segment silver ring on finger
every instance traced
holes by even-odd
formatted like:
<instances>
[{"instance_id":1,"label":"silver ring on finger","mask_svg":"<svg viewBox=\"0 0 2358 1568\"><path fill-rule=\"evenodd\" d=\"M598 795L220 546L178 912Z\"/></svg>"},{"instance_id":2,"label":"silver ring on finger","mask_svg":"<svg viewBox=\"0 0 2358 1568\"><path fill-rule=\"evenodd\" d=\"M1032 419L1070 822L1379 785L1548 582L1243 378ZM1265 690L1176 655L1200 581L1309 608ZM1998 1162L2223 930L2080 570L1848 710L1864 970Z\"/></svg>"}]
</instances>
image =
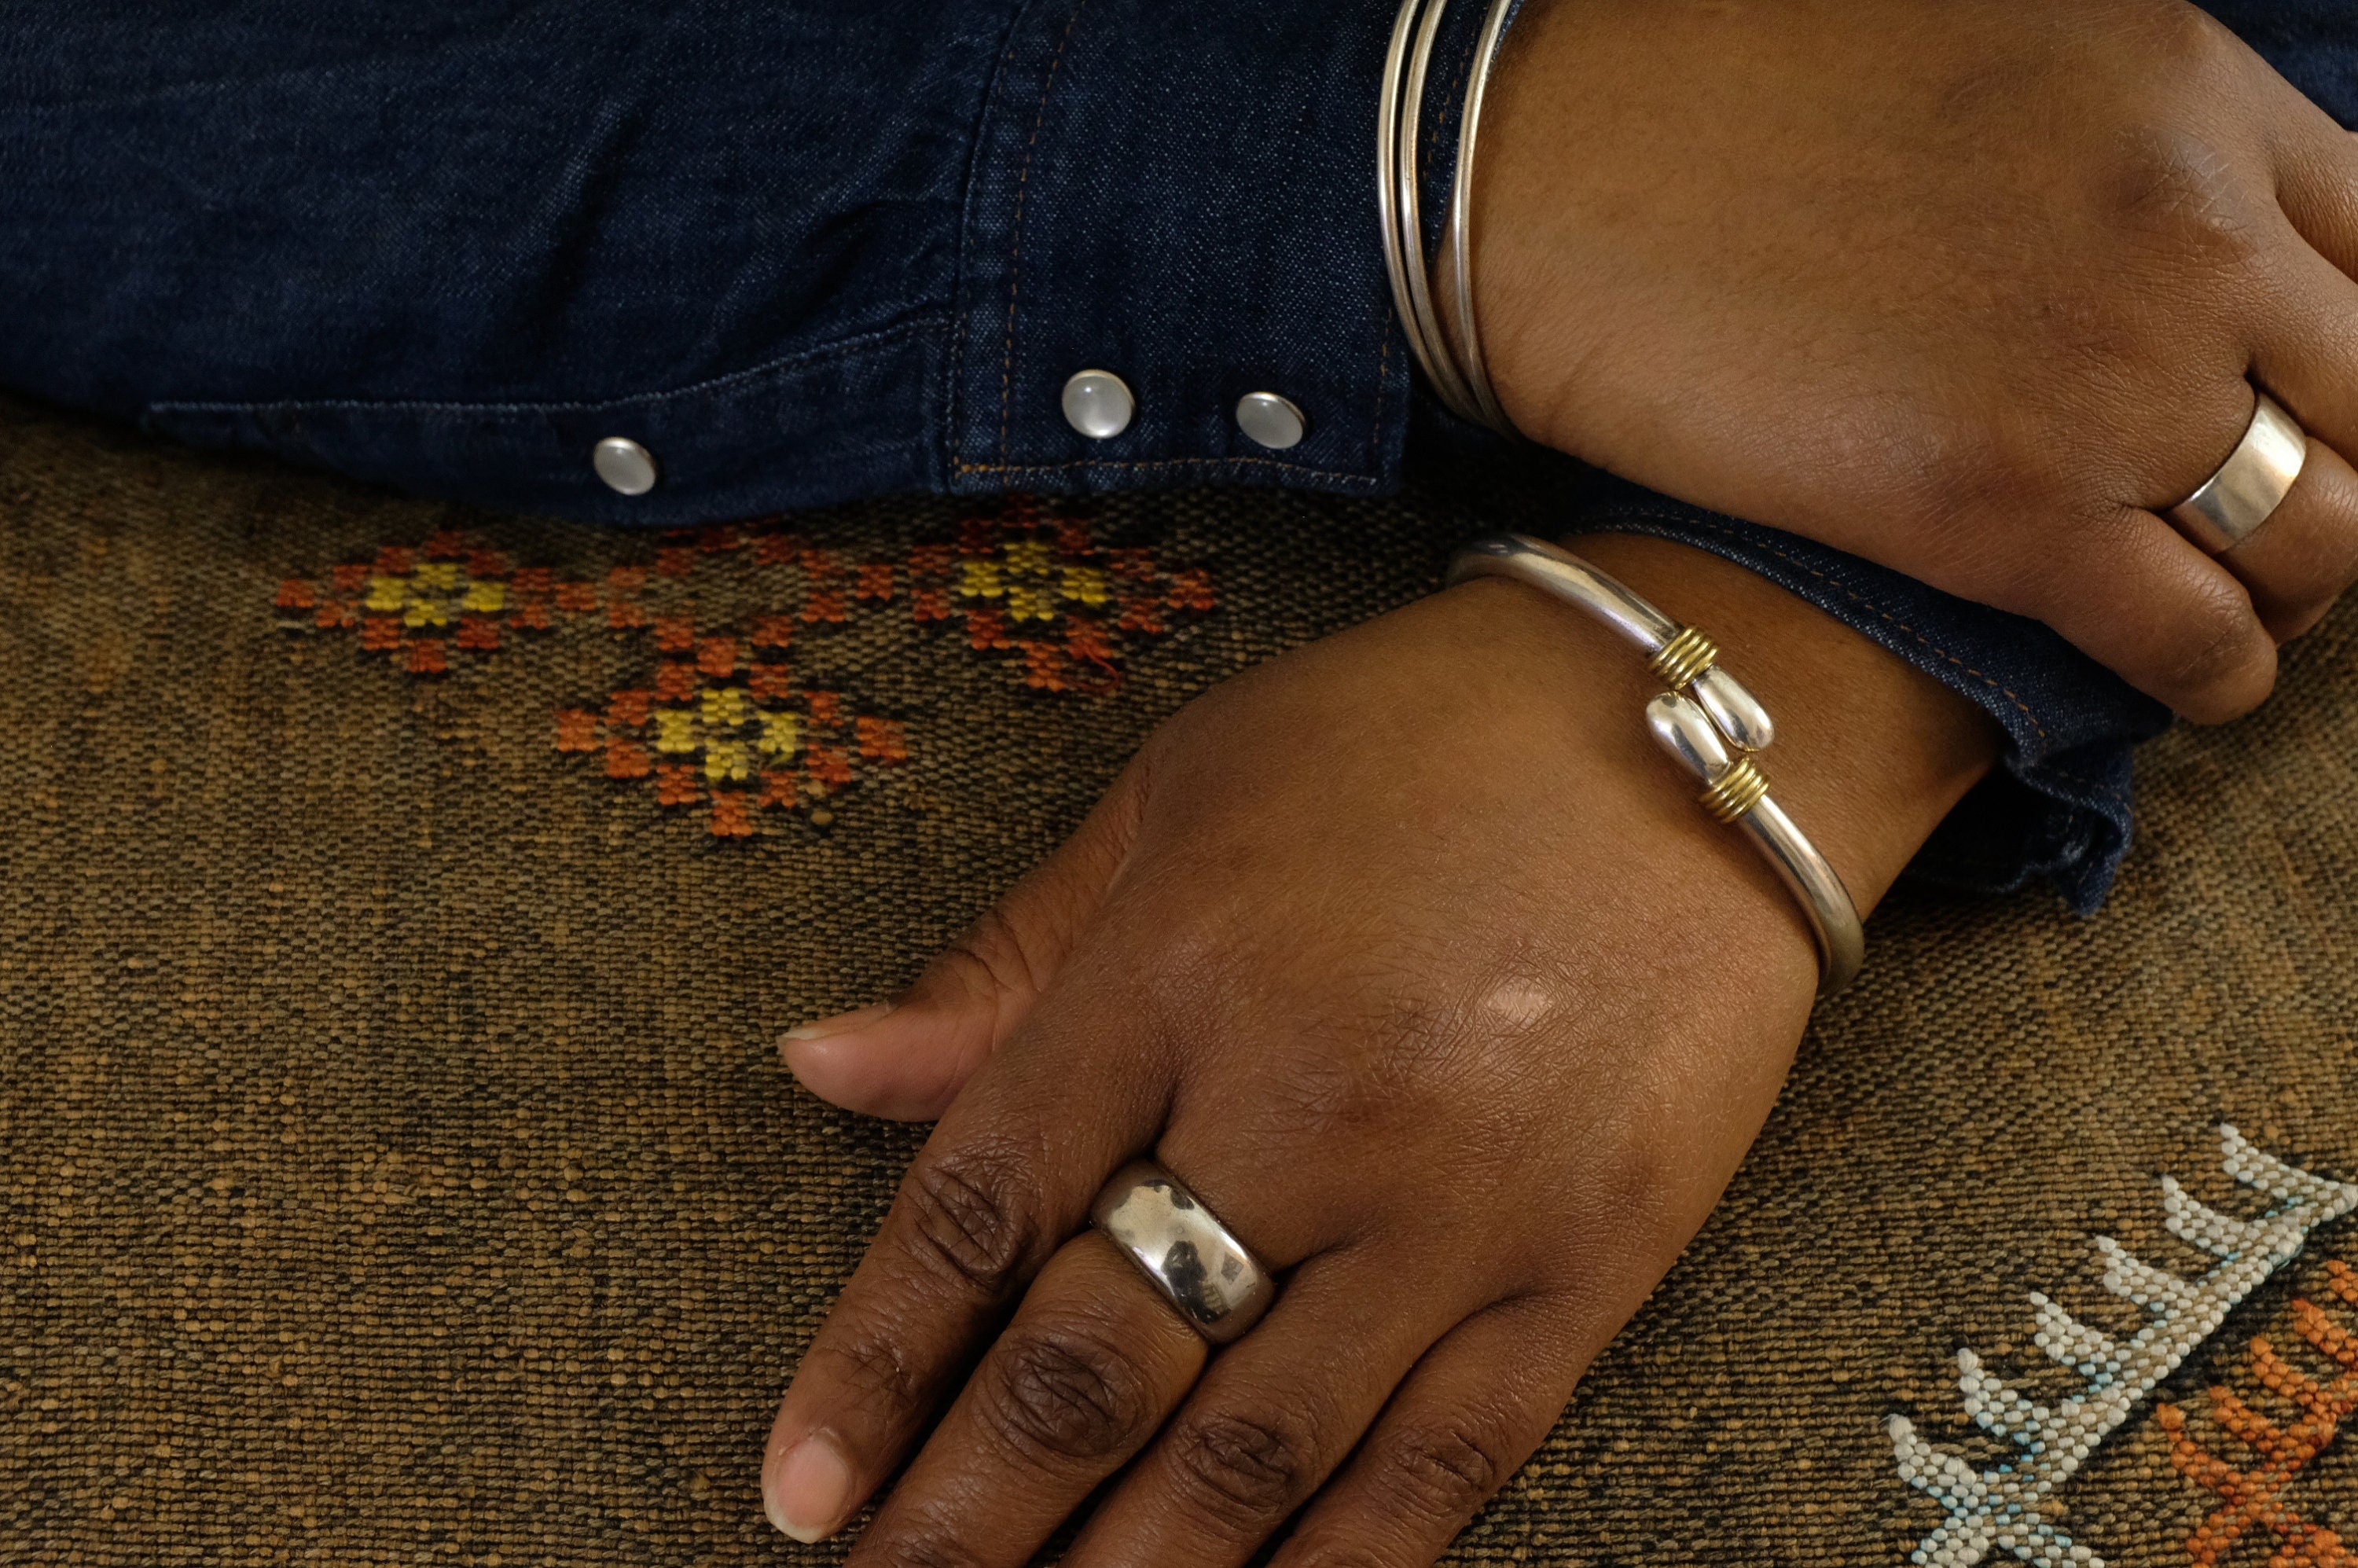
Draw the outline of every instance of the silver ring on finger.
<instances>
[{"instance_id":1,"label":"silver ring on finger","mask_svg":"<svg viewBox=\"0 0 2358 1568\"><path fill-rule=\"evenodd\" d=\"M1215 1344L1228 1344L1246 1333L1263 1314L1276 1295L1273 1280L1254 1255L1171 1173L1154 1162L1141 1159L1122 1167L1103 1187L1091 1206L1091 1221L1129 1257L1203 1337Z\"/></svg>"},{"instance_id":2,"label":"silver ring on finger","mask_svg":"<svg viewBox=\"0 0 2358 1568\"><path fill-rule=\"evenodd\" d=\"M2297 420L2264 392L2257 392L2255 410L2244 437L2217 471L2187 500L2169 509L2166 515L2198 546L2215 556L2231 548L2264 525L2293 487L2304 465L2308 438Z\"/></svg>"}]
</instances>

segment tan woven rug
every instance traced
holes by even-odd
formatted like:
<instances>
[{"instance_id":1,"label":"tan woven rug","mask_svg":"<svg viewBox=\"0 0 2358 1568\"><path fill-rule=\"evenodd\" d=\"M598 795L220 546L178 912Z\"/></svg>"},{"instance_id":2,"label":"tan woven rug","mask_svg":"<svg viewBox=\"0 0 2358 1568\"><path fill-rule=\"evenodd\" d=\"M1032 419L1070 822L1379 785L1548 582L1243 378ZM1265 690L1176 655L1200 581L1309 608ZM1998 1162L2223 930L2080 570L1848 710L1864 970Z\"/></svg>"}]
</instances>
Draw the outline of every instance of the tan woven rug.
<instances>
[{"instance_id":1,"label":"tan woven rug","mask_svg":"<svg viewBox=\"0 0 2358 1568\"><path fill-rule=\"evenodd\" d=\"M1069 512L908 501L672 538L460 512L264 463L202 458L24 406L0 405L0 1554L5 1563L815 1563L762 1522L754 1473L775 1398L918 1137L835 1111L796 1090L771 1048L782 1026L887 990L1069 827L1158 717L1243 665L1423 591L1466 520L1440 506L1265 493L1149 495ZM1468 1562L1880 1564L2073 1543L2114 1564L2255 1563L2331 1527L2358 1541L2358 1227L2339 1188L2287 1178L2263 1154L2325 1178L2358 1178L2358 612L2346 609L2289 656L2282 695L2251 721L2166 738L2143 758L2141 840L2109 910L2082 923L2042 892L1994 902L1904 890L1877 919L1866 981L1821 1013L1782 1104L1716 1218L1590 1378L1555 1437L1459 1544ZM1999 1433L1967 1420L1959 1349L2041 1408L1967 1377ZM2167 1229L2163 1175L2241 1228L2177 1209L2192 1244ZM997 618L965 615L973 569L998 574ZM2257 1151L2235 1161L2277 1195L2228 1178L2220 1123ZM2180 1283L2098 1258L2103 1235Z\"/></svg>"}]
</instances>

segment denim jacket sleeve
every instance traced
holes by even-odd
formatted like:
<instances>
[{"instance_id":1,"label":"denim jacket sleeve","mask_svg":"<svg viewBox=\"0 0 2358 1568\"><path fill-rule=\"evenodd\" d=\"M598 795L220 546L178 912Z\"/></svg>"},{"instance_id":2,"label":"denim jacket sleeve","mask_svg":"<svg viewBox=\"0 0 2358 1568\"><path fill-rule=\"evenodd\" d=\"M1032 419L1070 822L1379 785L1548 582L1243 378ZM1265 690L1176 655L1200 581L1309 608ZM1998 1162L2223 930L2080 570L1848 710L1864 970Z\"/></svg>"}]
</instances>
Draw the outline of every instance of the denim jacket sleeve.
<instances>
[{"instance_id":1,"label":"denim jacket sleeve","mask_svg":"<svg viewBox=\"0 0 2358 1568\"><path fill-rule=\"evenodd\" d=\"M0 382L201 444L257 449L429 495L616 523L670 525L898 492L1093 491L1196 482L1271 483L1366 495L1395 490L1414 453L1469 442L1412 385L1374 236L1374 93L1393 10L1384 0L681 0L665 5L461 0L423 12L405 0L205 0L161 10L105 0L41 0L0 17L0 280L17 314L0 341ZM2039 626L1951 599L1836 552L1565 469L1561 526L1642 528L1714 549L1774 579L1981 703L2007 732L2007 767L1952 818L1920 868L1984 888L2050 877L2078 908L2098 903L2128 841L2130 748L2168 719ZM2358 114L2358 9L2334 0L2223 0L2218 9L2331 109ZM1091 439L1061 416L1060 389L1083 367L1119 373L1136 399L1127 428ZM1304 438L1274 451L1238 430L1234 406L1249 391L1278 392L1306 414ZM661 480L635 497L607 490L590 466L594 443L620 435L654 453ZM1437 69L1454 82L1480 6L1460 0Z\"/></svg>"}]
</instances>

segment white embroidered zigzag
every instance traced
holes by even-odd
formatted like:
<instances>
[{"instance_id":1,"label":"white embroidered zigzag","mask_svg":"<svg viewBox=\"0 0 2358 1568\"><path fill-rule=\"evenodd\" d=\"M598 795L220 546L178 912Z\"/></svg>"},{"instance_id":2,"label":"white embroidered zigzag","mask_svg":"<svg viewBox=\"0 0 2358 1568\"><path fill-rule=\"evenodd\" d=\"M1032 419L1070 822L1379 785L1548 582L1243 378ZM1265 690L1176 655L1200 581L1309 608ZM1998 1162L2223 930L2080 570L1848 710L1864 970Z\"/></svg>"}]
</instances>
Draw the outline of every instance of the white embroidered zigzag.
<instances>
[{"instance_id":1,"label":"white embroidered zigzag","mask_svg":"<svg viewBox=\"0 0 2358 1568\"><path fill-rule=\"evenodd\" d=\"M2238 1220L2201 1205L2167 1176L2162 1186L2167 1229L2223 1260L2191 1281L2139 1261L2109 1237L2095 1239L2106 1290L2150 1311L2155 1320L2125 1342L2081 1323L2042 1293L2029 1295L2039 1325L2034 1343L2086 1380L2086 1390L2050 1408L2005 1385L1969 1347L1958 1353L1959 1384L1965 1410L1983 1429L2013 1442L2021 1456L1985 1470L1922 1439L1905 1417L1892 1415L1886 1425L1901 1477L1933 1498L1948 1514L1909 1558L1925 1568L1970 1568L1996 1549L2043 1568L2103 1568L2103 1559L2042 1518L2042 1507L2100 1444L2259 1283L2299 1253L2311 1229L2358 1209L2358 1186L2317 1177L2256 1151L2233 1126L2221 1126L2223 1161L2227 1173L2278 1200L2256 1219Z\"/></svg>"}]
</instances>

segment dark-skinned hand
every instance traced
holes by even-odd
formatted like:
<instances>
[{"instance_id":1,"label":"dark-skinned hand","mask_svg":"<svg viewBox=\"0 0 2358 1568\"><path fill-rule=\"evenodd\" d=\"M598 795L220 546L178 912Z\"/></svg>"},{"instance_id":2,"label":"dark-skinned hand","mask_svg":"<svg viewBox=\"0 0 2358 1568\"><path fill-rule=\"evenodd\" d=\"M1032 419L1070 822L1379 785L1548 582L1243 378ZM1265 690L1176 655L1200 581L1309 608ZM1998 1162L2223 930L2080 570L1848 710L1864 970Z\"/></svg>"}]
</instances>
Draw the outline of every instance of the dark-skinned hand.
<instances>
[{"instance_id":1,"label":"dark-skinned hand","mask_svg":"<svg viewBox=\"0 0 2358 1568\"><path fill-rule=\"evenodd\" d=\"M1100 1487L1106 1490L1064 1561L1073 1568L1235 1568L1288 1530L1279 1563L1423 1568L1545 1436L1582 1373L1700 1227L1769 1110L1812 1002L1817 962L1800 914L1747 845L1698 807L1693 782L1646 737L1642 661L1585 617L1519 584L1487 580L1451 589L1260 666L1199 697L1159 729L1079 831L894 1000L795 1033L785 1056L805 1085L841 1106L937 1121L872 1245L804 1357L775 1422L763 1479L771 1519L805 1541L837 1531L900 1472L852 1551L854 1568L1018 1568ZM1781 798L1867 906L1995 752L1992 727L1963 700L1762 579L1682 546L1623 537L1575 542L1591 558L1713 635L1779 719L1779 741L1762 761ZM1159 1159L1281 1274L1278 1303L1256 1328L1216 1355L1085 1216L1104 1180L1138 1155Z\"/></svg>"}]
</instances>

